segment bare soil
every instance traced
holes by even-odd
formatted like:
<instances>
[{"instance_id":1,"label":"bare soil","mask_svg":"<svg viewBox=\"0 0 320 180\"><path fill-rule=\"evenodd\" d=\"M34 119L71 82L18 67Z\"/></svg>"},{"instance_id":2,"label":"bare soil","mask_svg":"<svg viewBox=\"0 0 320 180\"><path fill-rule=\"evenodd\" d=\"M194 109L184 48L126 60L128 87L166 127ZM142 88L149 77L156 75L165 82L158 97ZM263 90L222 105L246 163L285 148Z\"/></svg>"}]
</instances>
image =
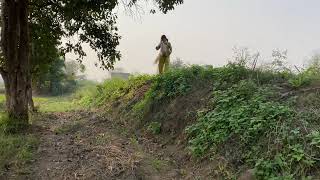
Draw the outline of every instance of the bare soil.
<instances>
[{"instance_id":1,"label":"bare soil","mask_svg":"<svg viewBox=\"0 0 320 180\"><path fill-rule=\"evenodd\" d=\"M25 167L28 171L17 170L13 168L6 175L5 179L30 179L34 180L41 179L45 180L50 179L98 179L137 180L196 179L206 179L213 170L204 162L196 162L190 157L183 147L172 144L162 144L153 138L139 137L135 135L124 135L125 129L115 126L113 122L108 118L96 112L78 111L71 112L40 114L34 119L36 119L32 126L32 133L39 137L40 143L33 162ZM205 165L205 170L201 165Z\"/></svg>"}]
</instances>

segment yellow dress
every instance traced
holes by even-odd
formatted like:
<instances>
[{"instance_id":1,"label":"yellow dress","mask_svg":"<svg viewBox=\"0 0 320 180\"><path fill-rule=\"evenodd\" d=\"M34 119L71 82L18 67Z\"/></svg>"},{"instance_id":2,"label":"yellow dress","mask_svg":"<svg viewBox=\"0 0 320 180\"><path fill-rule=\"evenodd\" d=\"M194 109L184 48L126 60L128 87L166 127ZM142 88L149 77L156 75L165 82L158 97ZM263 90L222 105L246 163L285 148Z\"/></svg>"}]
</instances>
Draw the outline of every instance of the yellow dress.
<instances>
[{"instance_id":1,"label":"yellow dress","mask_svg":"<svg viewBox=\"0 0 320 180\"><path fill-rule=\"evenodd\" d=\"M169 69L170 59L170 55L172 51L172 48L170 42L166 41L161 41L159 45L155 48L158 50L160 49L160 52L156 59L155 63L158 63L158 70L160 74L161 74Z\"/></svg>"}]
</instances>

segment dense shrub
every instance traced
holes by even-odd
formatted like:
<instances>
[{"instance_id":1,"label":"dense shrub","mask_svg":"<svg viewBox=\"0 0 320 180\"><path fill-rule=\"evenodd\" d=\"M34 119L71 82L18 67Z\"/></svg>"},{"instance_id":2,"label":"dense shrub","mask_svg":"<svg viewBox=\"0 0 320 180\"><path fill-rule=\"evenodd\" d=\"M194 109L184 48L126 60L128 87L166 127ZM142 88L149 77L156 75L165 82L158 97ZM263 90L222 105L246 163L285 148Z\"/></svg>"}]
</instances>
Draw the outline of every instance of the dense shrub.
<instances>
[{"instance_id":1,"label":"dense shrub","mask_svg":"<svg viewBox=\"0 0 320 180\"><path fill-rule=\"evenodd\" d=\"M201 156L211 151L224 154L220 150L226 143L233 142L234 148L230 147L230 151L239 152L237 159L244 162L249 165L255 167L257 177L260 179L285 179L304 178L312 173L311 168L317 166L315 159L320 155L314 152L317 148L315 144L319 144L318 138L319 132L303 129L307 132L302 133L303 123L308 123L311 119L303 117L292 107L288 104L284 102L277 102L277 93L270 86L258 86L253 80L243 80L229 88L214 91L211 110L205 113L200 115L197 122L186 129L190 139L189 143L191 151L197 156ZM296 123L301 126L295 126Z\"/></svg>"}]
</instances>

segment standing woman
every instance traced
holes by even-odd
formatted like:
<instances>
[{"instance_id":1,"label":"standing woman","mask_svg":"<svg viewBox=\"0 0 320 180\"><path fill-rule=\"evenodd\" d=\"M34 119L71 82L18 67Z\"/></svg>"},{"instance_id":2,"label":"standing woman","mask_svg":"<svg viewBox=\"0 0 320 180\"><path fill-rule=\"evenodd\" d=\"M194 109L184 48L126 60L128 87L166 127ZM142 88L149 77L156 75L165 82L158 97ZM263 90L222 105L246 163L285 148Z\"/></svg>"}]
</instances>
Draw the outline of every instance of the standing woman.
<instances>
[{"instance_id":1,"label":"standing woman","mask_svg":"<svg viewBox=\"0 0 320 180\"><path fill-rule=\"evenodd\" d=\"M159 74L161 74L166 71L168 70L170 61L170 56L172 52L172 48L171 43L170 43L165 35L163 35L162 34L160 43L156 48L156 50L159 50L160 48L160 52L157 58L156 59L155 64L159 63L158 64Z\"/></svg>"}]
</instances>

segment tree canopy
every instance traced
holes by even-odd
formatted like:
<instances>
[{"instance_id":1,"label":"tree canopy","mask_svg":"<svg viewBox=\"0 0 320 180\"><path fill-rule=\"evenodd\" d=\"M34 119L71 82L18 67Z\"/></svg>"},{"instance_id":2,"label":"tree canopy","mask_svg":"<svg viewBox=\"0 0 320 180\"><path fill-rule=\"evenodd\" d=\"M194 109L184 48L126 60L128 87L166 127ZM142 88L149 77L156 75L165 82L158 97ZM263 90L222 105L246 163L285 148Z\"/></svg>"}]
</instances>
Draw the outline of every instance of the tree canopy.
<instances>
[{"instance_id":1,"label":"tree canopy","mask_svg":"<svg viewBox=\"0 0 320 180\"><path fill-rule=\"evenodd\" d=\"M50 65L62 55L69 52L73 52L77 55L80 62L86 54L83 49L83 44L89 44L92 49L96 52L102 68L107 69L112 69L116 61L120 59L121 55L117 49L120 37L116 24L117 20L117 14L113 11L119 4L124 2L129 8L135 5L140 0L35 0L3 0L1 3L1 33L2 55L0 59L0 73L4 80L6 92L7 111L11 119L20 119L26 123L28 122L28 100L32 100L31 83L32 76L40 75L40 71L50 71ZM161 12L166 13L177 5L183 3L183 0L153 0ZM64 42L65 38L68 41Z\"/></svg>"},{"instance_id":2,"label":"tree canopy","mask_svg":"<svg viewBox=\"0 0 320 180\"><path fill-rule=\"evenodd\" d=\"M129 0L125 1L115 0L46 0L31 0L30 3L31 18L30 19L32 39L36 44L40 41L42 47L48 47L53 45L61 47L61 53L73 52L78 56L78 60L81 61L86 54L83 50L82 45L85 43L89 44L91 48L97 52L97 56L102 68L108 69L113 68L114 63L121 58L120 52L116 48L119 44L120 36L116 25L117 19L117 15L113 10L121 3L125 3L124 5L130 8L140 1L138 0ZM160 11L166 14L169 10L173 10L176 5L183 3L183 0L152 0L157 4ZM62 45L62 38L70 39Z\"/></svg>"}]
</instances>

